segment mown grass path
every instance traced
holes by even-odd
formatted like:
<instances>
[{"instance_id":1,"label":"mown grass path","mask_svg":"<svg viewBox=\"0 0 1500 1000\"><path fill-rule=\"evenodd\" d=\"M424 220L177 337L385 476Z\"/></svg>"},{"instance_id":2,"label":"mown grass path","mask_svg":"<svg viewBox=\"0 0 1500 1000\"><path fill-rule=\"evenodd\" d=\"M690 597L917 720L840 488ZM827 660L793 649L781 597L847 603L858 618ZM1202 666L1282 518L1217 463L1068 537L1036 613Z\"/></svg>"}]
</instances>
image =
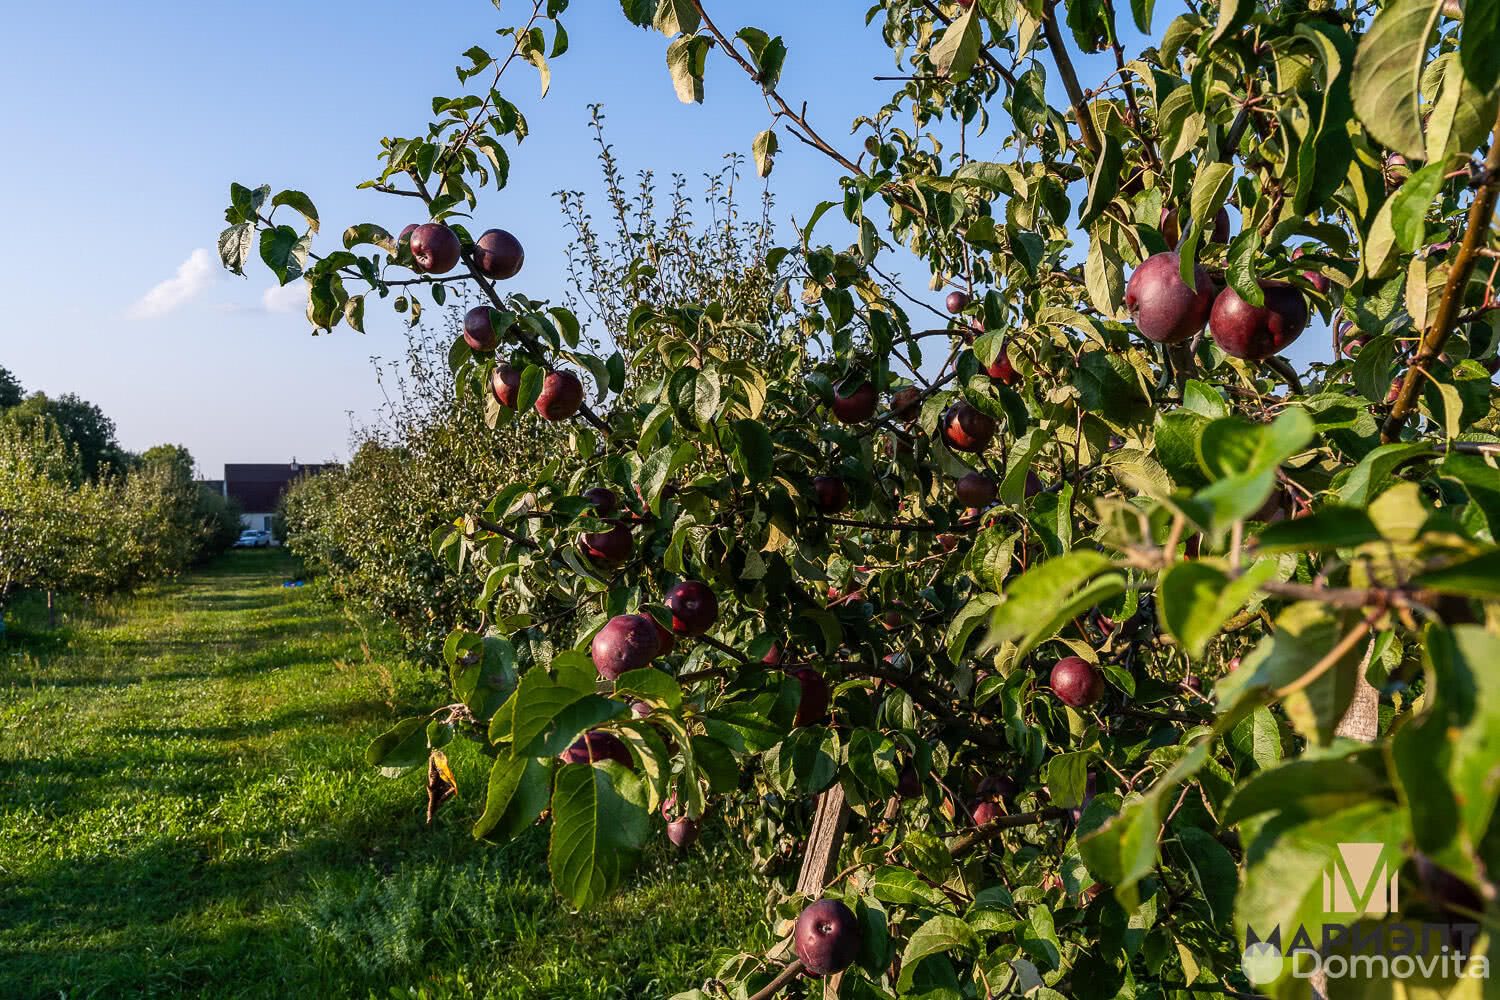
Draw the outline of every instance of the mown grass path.
<instances>
[{"instance_id":1,"label":"mown grass path","mask_svg":"<svg viewBox=\"0 0 1500 1000\"><path fill-rule=\"evenodd\" d=\"M412 705L434 704L432 682L385 650L377 633L368 656L363 635L312 587L282 588L293 563L276 552L229 554L210 568L92 615L65 615L62 629L48 634L33 604L11 609L9 641L0 644L0 998L247 997L393 997L606 1000L662 998L701 982L714 947L744 947L761 938L759 889L719 837L682 859L659 845L629 889L599 911L573 915L557 902L546 882L544 829L502 849L477 844L467 833L483 788L485 760L469 747L451 747L461 795L426 827L416 778L384 779L363 763L364 744Z\"/></svg>"}]
</instances>

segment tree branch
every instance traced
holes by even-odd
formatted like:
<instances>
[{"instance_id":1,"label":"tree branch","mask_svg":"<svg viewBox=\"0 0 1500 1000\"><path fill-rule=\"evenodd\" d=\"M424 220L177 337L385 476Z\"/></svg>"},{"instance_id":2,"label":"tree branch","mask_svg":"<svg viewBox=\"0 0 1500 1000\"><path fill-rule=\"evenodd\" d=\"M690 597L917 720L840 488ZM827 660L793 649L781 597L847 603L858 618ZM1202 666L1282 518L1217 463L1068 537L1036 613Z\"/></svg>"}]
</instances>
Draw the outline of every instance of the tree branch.
<instances>
[{"instance_id":1,"label":"tree branch","mask_svg":"<svg viewBox=\"0 0 1500 1000\"><path fill-rule=\"evenodd\" d=\"M1042 19L1042 27L1067 91L1080 132L1082 140L1090 152L1096 157L1100 156L1101 146L1093 124L1085 98L1056 20L1055 1L1048 6Z\"/></svg>"},{"instance_id":2,"label":"tree branch","mask_svg":"<svg viewBox=\"0 0 1500 1000\"><path fill-rule=\"evenodd\" d=\"M1414 408L1423 381L1429 377L1428 367L1441 353L1455 325L1479 249L1487 243L1497 196L1500 192L1500 118L1497 118L1485 162L1484 183L1479 187L1468 214L1467 227L1460 249L1446 280L1443 297L1437 313L1406 373L1395 403L1382 428L1381 436L1383 443L1392 443L1398 439L1409 415Z\"/></svg>"},{"instance_id":3,"label":"tree branch","mask_svg":"<svg viewBox=\"0 0 1500 1000\"><path fill-rule=\"evenodd\" d=\"M1027 826L1064 818L1069 815L1070 810L1055 806L1041 809L1034 812L997 817L958 839L949 848L951 854L956 857L993 838L1006 830Z\"/></svg>"},{"instance_id":4,"label":"tree branch","mask_svg":"<svg viewBox=\"0 0 1500 1000\"><path fill-rule=\"evenodd\" d=\"M997 58L986 48L981 46L979 52L981 59L1004 80L1014 90L1018 85L1015 76L999 62ZM930 0L923 0L924 6L939 20L946 26L951 26L952 20L943 14L937 6Z\"/></svg>"},{"instance_id":5,"label":"tree branch","mask_svg":"<svg viewBox=\"0 0 1500 1000\"><path fill-rule=\"evenodd\" d=\"M763 989L749 998L749 1000L770 1000L785 987L802 975L803 971L803 966L800 959L793 959L774 980Z\"/></svg>"}]
</instances>

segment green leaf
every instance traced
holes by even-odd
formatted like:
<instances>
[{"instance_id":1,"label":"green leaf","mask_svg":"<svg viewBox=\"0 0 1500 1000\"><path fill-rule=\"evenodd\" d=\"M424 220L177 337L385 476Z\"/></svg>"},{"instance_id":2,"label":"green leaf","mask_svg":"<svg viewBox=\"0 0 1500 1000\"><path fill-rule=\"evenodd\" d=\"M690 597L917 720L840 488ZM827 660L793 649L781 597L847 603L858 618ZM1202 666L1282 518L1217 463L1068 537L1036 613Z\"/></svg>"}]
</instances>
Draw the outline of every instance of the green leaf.
<instances>
[{"instance_id":1,"label":"green leaf","mask_svg":"<svg viewBox=\"0 0 1500 1000\"><path fill-rule=\"evenodd\" d=\"M734 428L736 441L734 450L735 464L751 484L765 481L772 476L774 453L772 439L763 425L757 420L743 418L735 421Z\"/></svg>"},{"instance_id":2,"label":"green leaf","mask_svg":"<svg viewBox=\"0 0 1500 1000\"><path fill-rule=\"evenodd\" d=\"M473 828L473 837L504 843L517 836L535 821L547 804L548 767L536 758L512 758L502 755L495 760L489 777L484 812Z\"/></svg>"},{"instance_id":3,"label":"green leaf","mask_svg":"<svg viewBox=\"0 0 1500 1000\"><path fill-rule=\"evenodd\" d=\"M540 395L544 380L545 374L539 366L528 364L523 371L518 389L517 406L517 412L525 412L533 407Z\"/></svg>"},{"instance_id":4,"label":"green leaf","mask_svg":"<svg viewBox=\"0 0 1500 1000\"><path fill-rule=\"evenodd\" d=\"M612 760L601 765L567 764L558 769L552 800L552 832L548 863L555 890L577 908L586 908L603 900L635 863L648 838L650 827L645 807L645 790L641 779Z\"/></svg>"},{"instance_id":5,"label":"green leaf","mask_svg":"<svg viewBox=\"0 0 1500 1000\"><path fill-rule=\"evenodd\" d=\"M227 227L219 237L218 248L223 266L235 274L243 276L245 263L249 260L254 242L255 227L250 223L240 223Z\"/></svg>"},{"instance_id":6,"label":"green leaf","mask_svg":"<svg viewBox=\"0 0 1500 1000\"><path fill-rule=\"evenodd\" d=\"M1255 7L1254 0L1222 0L1219 6L1218 20L1210 41L1210 45L1216 45L1227 35L1238 30L1245 24Z\"/></svg>"},{"instance_id":7,"label":"green leaf","mask_svg":"<svg viewBox=\"0 0 1500 1000\"><path fill-rule=\"evenodd\" d=\"M1490 92L1500 80L1500 6L1475 0L1466 5L1459 49L1463 72L1469 83L1479 92Z\"/></svg>"},{"instance_id":8,"label":"green leaf","mask_svg":"<svg viewBox=\"0 0 1500 1000\"><path fill-rule=\"evenodd\" d=\"M1459 53L1449 52L1440 56L1429 69L1429 75L1441 74L1441 85L1427 123L1426 153L1429 163L1436 165L1456 156L1467 156L1484 138L1493 126L1500 100L1500 87L1477 88L1459 67ZM1486 11L1493 11L1492 7L1486 5Z\"/></svg>"},{"instance_id":9,"label":"green leaf","mask_svg":"<svg viewBox=\"0 0 1500 1000\"><path fill-rule=\"evenodd\" d=\"M931 906L944 906L947 902L947 898L940 889L929 885L910 869L892 866L881 866L872 872L869 890L870 894L882 902L899 905L923 904Z\"/></svg>"},{"instance_id":10,"label":"green leaf","mask_svg":"<svg viewBox=\"0 0 1500 1000\"><path fill-rule=\"evenodd\" d=\"M691 34L697 30L701 22L699 13L690 0L659 0L653 21L653 26L669 38L679 34Z\"/></svg>"},{"instance_id":11,"label":"green leaf","mask_svg":"<svg viewBox=\"0 0 1500 1000\"><path fill-rule=\"evenodd\" d=\"M1133 18L1137 27L1143 34L1151 35L1151 22L1153 14L1155 0L1131 0L1131 9Z\"/></svg>"},{"instance_id":12,"label":"green leaf","mask_svg":"<svg viewBox=\"0 0 1500 1000\"><path fill-rule=\"evenodd\" d=\"M943 35L932 48L930 57L938 74L956 84L968 78L979 55L983 40L982 31L981 13L977 5L971 5L945 29Z\"/></svg>"},{"instance_id":13,"label":"green leaf","mask_svg":"<svg viewBox=\"0 0 1500 1000\"><path fill-rule=\"evenodd\" d=\"M318 233L320 224L318 213L311 199L304 192L293 190L283 190L274 196L272 203L273 207L286 206L290 207L301 214L305 219L310 233Z\"/></svg>"},{"instance_id":14,"label":"green leaf","mask_svg":"<svg viewBox=\"0 0 1500 1000\"><path fill-rule=\"evenodd\" d=\"M1366 506L1384 489L1398 466L1414 458L1433 453L1432 445L1423 443L1397 443L1378 447L1369 452L1349 474L1339 491L1340 499L1346 504L1352 506Z\"/></svg>"},{"instance_id":15,"label":"green leaf","mask_svg":"<svg viewBox=\"0 0 1500 1000\"><path fill-rule=\"evenodd\" d=\"M1242 575L1231 581L1219 570L1199 560L1186 560L1172 564L1161 576L1158 591L1162 622L1168 632L1178 640L1193 659L1202 659L1209 643L1227 620L1239 611L1265 581L1274 575L1277 567L1276 559L1259 559Z\"/></svg>"},{"instance_id":16,"label":"green leaf","mask_svg":"<svg viewBox=\"0 0 1500 1000\"><path fill-rule=\"evenodd\" d=\"M1314 513L1269 525L1256 537L1256 551L1269 554L1288 552L1325 552L1340 548L1350 548L1381 539L1381 535L1363 508L1338 505L1321 508Z\"/></svg>"},{"instance_id":17,"label":"green leaf","mask_svg":"<svg viewBox=\"0 0 1500 1000\"><path fill-rule=\"evenodd\" d=\"M1200 164L1195 173L1190 201L1191 217L1199 232L1211 232L1213 220L1225 203L1233 182L1234 170L1233 165L1216 162Z\"/></svg>"},{"instance_id":18,"label":"green leaf","mask_svg":"<svg viewBox=\"0 0 1500 1000\"><path fill-rule=\"evenodd\" d=\"M568 707L586 698L594 697L593 684L585 680L568 677L556 682L545 670L532 669L522 677L515 695L510 699L508 712L504 710L497 713L491 723L490 733L492 740L508 735L511 741L511 757L521 757L525 749L553 725L555 719Z\"/></svg>"},{"instance_id":19,"label":"green leaf","mask_svg":"<svg viewBox=\"0 0 1500 1000\"><path fill-rule=\"evenodd\" d=\"M282 286L301 276L310 247L309 238L298 235L290 226L279 226L262 231L260 239L260 254L264 262L277 276Z\"/></svg>"},{"instance_id":20,"label":"green leaf","mask_svg":"<svg viewBox=\"0 0 1500 1000\"><path fill-rule=\"evenodd\" d=\"M1494 548L1478 555L1418 574L1411 581L1411 586L1436 590L1440 592L1489 599L1500 597L1500 548Z\"/></svg>"},{"instance_id":21,"label":"green leaf","mask_svg":"<svg viewBox=\"0 0 1500 1000\"><path fill-rule=\"evenodd\" d=\"M901 960L901 973L897 989L904 995L911 990L914 976L919 962L928 956L950 952L973 944L975 939L974 931L960 918L945 914L940 914L929 919L914 931L908 941Z\"/></svg>"},{"instance_id":22,"label":"green leaf","mask_svg":"<svg viewBox=\"0 0 1500 1000\"><path fill-rule=\"evenodd\" d=\"M1259 814L1284 810L1296 810L1311 815L1331 813L1357 804L1365 799L1386 793L1387 785L1378 772L1347 756L1307 760L1296 760L1256 773L1239 786L1224 813L1221 825L1227 829Z\"/></svg>"},{"instance_id":23,"label":"green leaf","mask_svg":"<svg viewBox=\"0 0 1500 1000\"><path fill-rule=\"evenodd\" d=\"M426 732L427 717L414 717L402 720L394 727L371 742L366 752L366 762L372 765L390 769L407 768L425 764L428 756L428 744Z\"/></svg>"},{"instance_id":24,"label":"green leaf","mask_svg":"<svg viewBox=\"0 0 1500 1000\"><path fill-rule=\"evenodd\" d=\"M1229 286L1248 303L1257 308L1264 306L1264 293L1259 283L1256 265L1261 256L1261 241L1258 229L1249 229L1234 239L1230 249L1226 275Z\"/></svg>"},{"instance_id":25,"label":"green leaf","mask_svg":"<svg viewBox=\"0 0 1500 1000\"><path fill-rule=\"evenodd\" d=\"M368 244L378 246L394 257L398 251L396 239L382 227L372 223L364 223L347 228L343 235L344 250L350 250L359 245Z\"/></svg>"},{"instance_id":26,"label":"green leaf","mask_svg":"<svg viewBox=\"0 0 1500 1000\"><path fill-rule=\"evenodd\" d=\"M1086 288L1091 304L1108 318L1117 318L1124 301L1125 282L1123 272L1123 261L1117 249L1096 233L1091 243L1085 262L1084 272Z\"/></svg>"},{"instance_id":27,"label":"green leaf","mask_svg":"<svg viewBox=\"0 0 1500 1000\"><path fill-rule=\"evenodd\" d=\"M769 176L773 169L775 156L779 151L779 140L774 130L768 129L757 134L752 145L752 153L758 176L764 178Z\"/></svg>"},{"instance_id":28,"label":"green leaf","mask_svg":"<svg viewBox=\"0 0 1500 1000\"><path fill-rule=\"evenodd\" d=\"M1184 827L1178 833L1178 842L1188 859L1192 876L1215 921L1227 922L1231 916L1239 879L1238 867L1232 855L1208 831L1195 827Z\"/></svg>"},{"instance_id":29,"label":"green leaf","mask_svg":"<svg viewBox=\"0 0 1500 1000\"><path fill-rule=\"evenodd\" d=\"M970 638L978 627L985 622L1000 600L999 595L991 593L980 593L970 600L950 621L945 638L945 647L951 659L957 662L961 661Z\"/></svg>"},{"instance_id":30,"label":"green leaf","mask_svg":"<svg viewBox=\"0 0 1500 1000\"><path fill-rule=\"evenodd\" d=\"M1440 16L1443 0L1395 0L1378 12L1357 50L1350 87L1357 117L1379 142L1411 159L1422 159L1425 149L1420 101L1421 81L1430 36Z\"/></svg>"},{"instance_id":31,"label":"green leaf","mask_svg":"<svg viewBox=\"0 0 1500 1000\"><path fill-rule=\"evenodd\" d=\"M1079 226L1084 229L1090 227L1117 193L1124 165L1124 157L1118 140L1113 133L1106 132L1103 137L1103 149L1096 164L1085 203L1080 213Z\"/></svg>"},{"instance_id":32,"label":"green leaf","mask_svg":"<svg viewBox=\"0 0 1500 1000\"><path fill-rule=\"evenodd\" d=\"M1083 805L1086 792L1088 766L1097 755L1093 750L1058 753L1049 760L1046 767L1045 777L1052 804L1062 808L1075 808Z\"/></svg>"},{"instance_id":33,"label":"green leaf","mask_svg":"<svg viewBox=\"0 0 1500 1000\"><path fill-rule=\"evenodd\" d=\"M1426 215L1433 205L1439 191L1444 183L1445 163L1437 162L1422 168L1407 179L1393 197L1392 214L1392 224L1397 244L1408 253L1415 253L1423 243L1426 234L1425 225Z\"/></svg>"},{"instance_id":34,"label":"green leaf","mask_svg":"<svg viewBox=\"0 0 1500 1000\"><path fill-rule=\"evenodd\" d=\"M620 698L631 698L645 701L656 707L676 709L682 703L682 689L678 682L661 670L653 667L646 667L620 674L615 683L615 697Z\"/></svg>"},{"instance_id":35,"label":"green leaf","mask_svg":"<svg viewBox=\"0 0 1500 1000\"><path fill-rule=\"evenodd\" d=\"M667 52L667 63L678 98L684 103L702 103L704 92L704 77L707 55L712 40L701 36L682 36L670 43Z\"/></svg>"}]
</instances>

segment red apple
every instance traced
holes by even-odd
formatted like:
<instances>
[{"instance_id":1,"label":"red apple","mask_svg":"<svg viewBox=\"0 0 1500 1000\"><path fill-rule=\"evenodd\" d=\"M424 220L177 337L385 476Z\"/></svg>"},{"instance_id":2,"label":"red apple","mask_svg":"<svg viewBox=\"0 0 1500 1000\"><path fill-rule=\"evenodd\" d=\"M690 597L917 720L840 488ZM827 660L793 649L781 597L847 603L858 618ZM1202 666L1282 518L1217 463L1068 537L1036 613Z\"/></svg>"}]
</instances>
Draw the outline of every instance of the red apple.
<instances>
[{"instance_id":1,"label":"red apple","mask_svg":"<svg viewBox=\"0 0 1500 1000\"><path fill-rule=\"evenodd\" d=\"M1153 255L1137 268L1127 284L1125 302L1127 309L1143 336L1152 342L1174 344L1186 341L1203 328L1213 307L1217 290L1209 274L1200 266L1195 266L1194 277L1196 289L1190 289L1179 273L1180 257L1175 251Z\"/></svg>"},{"instance_id":2,"label":"red apple","mask_svg":"<svg viewBox=\"0 0 1500 1000\"><path fill-rule=\"evenodd\" d=\"M941 427L944 439L950 448L964 452L982 452L989 444L997 429L996 421L964 401L958 401L946 409L941 419Z\"/></svg>"},{"instance_id":3,"label":"red apple","mask_svg":"<svg viewBox=\"0 0 1500 1000\"><path fill-rule=\"evenodd\" d=\"M989 477L977 472L971 472L958 479L955 488L955 494L960 503L969 508L984 508L995 500L998 489L996 485Z\"/></svg>"},{"instance_id":4,"label":"red apple","mask_svg":"<svg viewBox=\"0 0 1500 1000\"><path fill-rule=\"evenodd\" d=\"M577 376L568 371L554 371L547 374L544 379L542 388L535 404L536 411L544 419L550 421L558 421L570 418L580 410L583 399L583 387Z\"/></svg>"},{"instance_id":5,"label":"red apple","mask_svg":"<svg viewBox=\"0 0 1500 1000\"><path fill-rule=\"evenodd\" d=\"M493 351L498 341L490 318L496 311L487 306L479 306L467 312L464 320L463 335L466 342L472 350L480 352Z\"/></svg>"},{"instance_id":6,"label":"red apple","mask_svg":"<svg viewBox=\"0 0 1500 1000\"><path fill-rule=\"evenodd\" d=\"M680 848L685 848L692 845L699 838L700 830L699 823L686 817L681 817L670 822L667 827L668 838L672 844Z\"/></svg>"},{"instance_id":7,"label":"red apple","mask_svg":"<svg viewBox=\"0 0 1500 1000\"><path fill-rule=\"evenodd\" d=\"M591 657L599 675L613 681L624 673L647 666L659 651L655 624L648 618L637 615L619 615L611 619L595 636L591 645Z\"/></svg>"},{"instance_id":8,"label":"red apple","mask_svg":"<svg viewBox=\"0 0 1500 1000\"><path fill-rule=\"evenodd\" d=\"M615 519L605 519L610 528L606 531L586 533L582 536L581 545L585 555L593 562L605 567L618 566L628 559L633 548L633 539L629 525L623 521Z\"/></svg>"},{"instance_id":9,"label":"red apple","mask_svg":"<svg viewBox=\"0 0 1500 1000\"><path fill-rule=\"evenodd\" d=\"M488 278L504 280L513 277L521 268L524 262L524 251L518 240L509 232L499 229L491 229L483 233L475 242L473 254L476 268Z\"/></svg>"},{"instance_id":10,"label":"red apple","mask_svg":"<svg viewBox=\"0 0 1500 1000\"><path fill-rule=\"evenodd\" d=\"M414 259L424 273L442 274L452 270L459 260L461 247L457 236L448 226L438 223L426 223L413 230L410 236L409 244Z\"/></svg>"},{"instance_id":11,"label":"red apple","mask_svg":"<svg viewBox=\"0 0 1500 1000\"><path fill-rule=\"evenodd\" d=\"M713 591L702 581L688 580L679 583L669 590L663 602L673 615L672 626L674 632L685 635L696 635L704 633L713 625L718 613L718 600Z\"/></svg>"},{"instance_id":12,"label":"red apple","mask_svg":"<svg viewBox=\"0 0 1500 1000\"><path fill-rule=\"evenodd\" d=\"M950 314L957 314L962 312L968 305L970 301L970 296L965 292L956 290L949 293L946 298L946 305L947 309Z\"/></svg>"},{"instance_id":13,"label":"red apple","mask_svg":"<svg viewBox=\"0 0 1500 1000\"><path fill-rule=\"evenodd\" d=\"M829 692L827 684L822 675L810 669L803 668L791 671L790 675L797 679L801 687L801 695L794 723L798 727L808 726L821 722L828 716Z\"/></svg>"},{"instance_id":14,"label":"red apple","mask_svg":"<svg viewBox=\"0 0 1500 1000\"><path fill-rule=\"evenodd\" d=\"M1164 207L1161 214L1159 230L1168 246L1175 249L1180 241L1181 233L1176 210ZM1230 234L1230 219L1226 207L1221 207L1214 220L1211 241L1215 243L1228 243Z\"/></svg>"},{"instance_id":15,"label":"red apple","mask_svg":"<svg viewBox=\"0 0 1500 1000\"><path fill-rule=\"evenodd\" d=\"M1260 307L1251 306L1232 288L1226 288L1213 303L1210 320L1210 330L1215 341L1226 354L1246 360L1262 360L1283 350L1298 338L1305 328L1309 317L1306 299L1298 289L1285 282L1261 281L1260 286L1264 294L1264 305Z\"/></svg>"},{"instance_id":16,"label":"red apple","mask_svg":"<svg viewBox=\"0 0 1500 1000\"><path fill-rule=\"evenodd\" d=\"M1051 671L1050 686L1061 701L1074 708L1086 707L1097 701L1104 692L1103 678L1088 662L1077 656L1070 656L1059 661Z\"/></svg>"},{"instance_id":17,"label":"red apple","mask_svg":"<svg viewBox=\"0 0 1500 1000\"><path fill-rule=\"evenodd\" d=\"M861 938L856 917L842 901L831 899L820 899L807 907L797 919L794 932L795 950L807 973L815 978L842 971L852 964L860 949Z\"/></svg>"},{"instance_id":18,"label":"red apple","mask_svg":"<svg viewBox=\"0 0 1500 1000\"><path fill-rule=\"evenodd\" d=\"M622 740L610 733L599 731L592 731L585 734L571 746L560 754L558 759L566 764L579 763L601 763L605 761L614 761L634 771L634 764L628 749Z\"/></svg>"},{"instance_id":19,"label":"red apple","mask_svg":"<svg viewBox=\"0 0 1500 1000\"><path fill-rule=\"evenodd\" d=\"M492 371L491 386L492 392L499 403L513 410L517 407L521 377L521 372L507 363L500 363Z\"/></svg>"},{"instance_id":20,"label":"red apple","mask_svg":"<svg viewBox=\"0 0 1500 1000\"><path fill-rule=\"evenodd\" d=\"M847 487L840 477L819 475L813 479L813 496L812 503L815 509L824 514L834 514L844 510L848 503L849 496Z\"/></svg>"},{"instance_id":21,"label":"red apple","mask_svg":"<svg viewBox=\"0 0 1500 1000\"><path fill-rule=\"evenodd\" d=\"M868 420L873 416L876 406L876 395L874 387L870 382L849 380L835 389L832 409L837 419L844 424L858 423Z\"/></svg>"}]
</instances>

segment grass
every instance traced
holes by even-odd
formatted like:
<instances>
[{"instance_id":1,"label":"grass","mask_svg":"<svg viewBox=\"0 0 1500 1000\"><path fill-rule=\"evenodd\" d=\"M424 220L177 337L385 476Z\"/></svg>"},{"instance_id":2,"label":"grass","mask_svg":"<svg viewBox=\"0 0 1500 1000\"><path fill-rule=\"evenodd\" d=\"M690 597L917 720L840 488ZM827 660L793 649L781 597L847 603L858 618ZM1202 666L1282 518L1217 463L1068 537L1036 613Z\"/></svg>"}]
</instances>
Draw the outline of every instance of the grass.
<instances>
[{"instance_id":1,"label":"grass","mask_svg":"<svg viewBox=\"0 0 1500 1000\"><path fill-rule=\"evenodd\" d=\"M5 1000L162 997L390 997L605 1000L659 999L702 983L713 949L753 947L767 940L759 889L741 856L712 831L684 857L660 839L625 890L598 910L574 914L556 899L547 881L545 828L497 849L469 836L485 782L484 759L470 746L449 747L461 791L427 827L418 776L387 780L362 762L364 745L395 719L438 703L440 688L396 655L388 637L354 626L316 587L282 588L294 563L276 551L231 553L207 569L126 600L94 608L65 603L58 630L48 631L39 601L20 601L7 614L8 639L0 642L0 994Z\"/></svg>"}]
</instances>

